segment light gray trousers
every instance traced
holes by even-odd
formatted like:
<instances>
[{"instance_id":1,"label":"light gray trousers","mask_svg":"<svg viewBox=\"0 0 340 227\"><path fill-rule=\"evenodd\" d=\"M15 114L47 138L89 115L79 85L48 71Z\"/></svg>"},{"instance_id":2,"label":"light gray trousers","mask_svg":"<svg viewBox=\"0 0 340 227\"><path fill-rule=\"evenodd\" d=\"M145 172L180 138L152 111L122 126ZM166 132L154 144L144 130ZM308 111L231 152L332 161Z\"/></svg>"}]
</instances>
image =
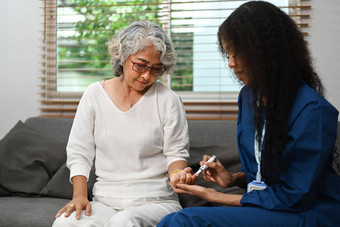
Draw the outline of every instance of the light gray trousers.
<instances>
[{"instance_id":1,"label":"light gray trousers","mask_svg":"<svg viewBox=\"0 0 340 227\"><path fill-rule=\"evenodd\" d=\"M157 226L157 224L162 218L168 214L181 210L182 208L178 202L174 201L157 201L139 204L135 206L131 206L123 209L116 209L104 204L101 197L101 202L95 200L91 202L92 208L92 212L90 216L85 216L85 210L83 210L79 221L75 218L76 212L74 211L70 216L66 218L63 214L58 218L57 217L54 223L53 222L53 227L133 227L146 227Z\"/></svg>"}]
</instances>

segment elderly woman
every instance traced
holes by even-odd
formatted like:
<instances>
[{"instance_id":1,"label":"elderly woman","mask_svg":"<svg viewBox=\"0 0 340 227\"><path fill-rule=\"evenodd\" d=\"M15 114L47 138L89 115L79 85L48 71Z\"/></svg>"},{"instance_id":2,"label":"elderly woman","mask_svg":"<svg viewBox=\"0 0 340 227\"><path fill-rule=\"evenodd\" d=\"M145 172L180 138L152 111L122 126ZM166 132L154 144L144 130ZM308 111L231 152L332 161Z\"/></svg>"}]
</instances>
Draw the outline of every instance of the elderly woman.
<instances>
[{"instance_id":1,"label":"elderly woman","mask_svg":"<svg viewBox=\"0 0 340 227\"><path fill-rule=\"evenodd\" d=\"M204 173L204 178L208 181L217 183L221 187L243 186L249 189L244 195L226 194L196 185L177 184L175 191L199 196L209 201L225 204L230 207L203 207L187 208L167 216L160 222L158 226L253 226L340 226L340 178L332 168L332 160L337 132L338 112L323 96L323 86L312 65L306 44L300 31L292 19L277 7L267 2L259 1L250 1L237 8L219 27L218 35L220 50L226 57L237 78L245 85L239 95L239 110L237 128L237 141L242 167L239 172L231 174L223 166L221 162L205 163L210 157L205 155L201 164L206 163L210 167Z\"/></svg>"},{"instance_id":2,"label":"elderly woman","mask_svg":"<svg viewBox=\"0 0 340 227\"><path fill-rule=\"evenodd\" d=\"M168 183L169 177L171 185L175 185L179 182L193 184L196 178L192 176L192 170L187 165L188 149L189 143L187 122L183 105L179 97L173 91L156 81L162 74L171 72L175 62L176 57L173 46L170 40L159 26L150 22L134 22L110 41L108 47L111 57L111 63L117 77L92 84L85 90L78 107L67 146L67 165L70 170L70 179L73 184L73 199L57 213L54 226L155 226L166 215L181 209L177 195ZM93 188L93 202L88 201L86 183L95 158L97 180Z\"/></svg>"}]
</instances>

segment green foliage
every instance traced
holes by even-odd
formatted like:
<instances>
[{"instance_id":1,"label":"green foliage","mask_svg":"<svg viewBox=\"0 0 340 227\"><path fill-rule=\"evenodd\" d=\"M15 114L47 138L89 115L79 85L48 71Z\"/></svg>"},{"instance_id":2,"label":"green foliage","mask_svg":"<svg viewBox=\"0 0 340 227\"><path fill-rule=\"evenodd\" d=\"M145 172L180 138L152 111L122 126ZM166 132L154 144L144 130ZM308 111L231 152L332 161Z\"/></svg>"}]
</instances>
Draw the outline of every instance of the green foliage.
<instances>
[{"instance_id":1,"label":"green foliage","mask_svg":"<svg viewBox=\"0 0 340 227\"><path fill-rule=\"evenodd\" d=\"M178 55L178 61L172 76L171 83L171 88L176 91L192 91L193 87L193 71L192 67L193 53L192 43L193 43L193 33L182 33L180 34L172 34L172 40L176 48L175 48ZM190 43L190 45L182 45L186 43Z\"/></svg>"},{"instance_id":2,"label":"green foliage","mask_svg":"<svg viewBox=\"0 0 340 227\"><path fill-rule=\"evenodd\" d=\"M138 0L129 1L103 0L68 0L69 5L73 10L75 15L80 15L81 19L75 23L71 23L74 34L67 37L63 37L59 43L58 53L59 61L59 69L73 68L77 70L81 70L83 74L94 75L92 74L100 75L104 77L112 77L113 74L110 67L106 43L122 28L128 25L133 21L138 20L148 20L157 22L157 13L159 0L146 1ZM151 5L145 4L146 3L151 3Z\"/></svg>"},{"instance_id":3,"label":"green foliage","mask_svg":"<svg viewBox=\"0 0 340 227\"><path fill-rule=\"evenodd\" d=\"M80 19L76 22L72 21L61 24L65 31L71 31L71 33L60 33L58 44L58 59L59 75L70 76L73 72L74 77L82 77L81 81L76 83L87 84L93 80L84 78L87 76L101 76L103 79L110 78L114 75L110 66L109 57L106 43L121 29L127 26L132 22L138 20L147 20L155 22L161 25L158 19L159 4L163 0L134 0L128 1L106 0L68 0L67 4L69 9ZM192 90L192 60L188 64L188 59L192 59L192 45L188 48L176 47L176 51L181 52L185 52L185 54L179 54L179 67L175 67L171 87L175 90ZM181 42L180 38L173 39L175 45Z\"/></svg>"}]
</instances>

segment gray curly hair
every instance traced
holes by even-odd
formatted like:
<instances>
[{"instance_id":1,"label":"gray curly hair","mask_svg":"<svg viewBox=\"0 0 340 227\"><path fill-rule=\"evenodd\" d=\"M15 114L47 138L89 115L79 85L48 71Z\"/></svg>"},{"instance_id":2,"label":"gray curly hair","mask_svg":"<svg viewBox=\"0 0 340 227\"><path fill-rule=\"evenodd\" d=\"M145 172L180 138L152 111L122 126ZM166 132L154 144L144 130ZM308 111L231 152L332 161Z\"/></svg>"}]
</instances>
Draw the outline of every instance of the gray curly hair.
<instances>
[{"instance_id":1,"label":"gray curly hair","mask_svg":"<svg viewBox=\"0 0 340 227\"><path fill-rule=\"evenodd\" d=\"M126 61L129 56L137 53L150 44L150 41L157 51L161 52L161 56L160 59L166 68L166 73L171 73L177 58L172 42L159 25L148 21L137 21L132 23L127 27L116 35L108 44L108 49L110 56L110 62L116 76L119 76L123 74L123 70L122 63Z\"/></svg>"}]
</instances>

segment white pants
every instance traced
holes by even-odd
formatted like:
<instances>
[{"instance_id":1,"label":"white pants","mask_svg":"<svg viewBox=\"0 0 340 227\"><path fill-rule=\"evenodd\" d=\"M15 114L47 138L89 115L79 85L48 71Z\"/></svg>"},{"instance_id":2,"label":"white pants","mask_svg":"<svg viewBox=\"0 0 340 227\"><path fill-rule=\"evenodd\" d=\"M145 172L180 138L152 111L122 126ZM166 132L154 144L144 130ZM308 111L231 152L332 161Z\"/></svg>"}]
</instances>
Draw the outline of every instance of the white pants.
<instances>
[{"instance_id":1,"label":"white pants","mask_svg":"<svg viewBox=\"0 0 340 227\"><path fill-rule=\"evenodd\" d=\"M133 227L143 227L156 226L161 219L168 214L181 210L182 208L178 201L159 201L144 203L142 203L136 206L132 206L125 208L121 210L113 208L109 206L102 202L103 198L100 198L101 202L95 199L91 202L92 208L92 212L90 216L85 216L85 210L83 210L79 221L75 218L76 212L74 211L70 216L66 218L63 214L53 222L53 227Z\"/></svg>"}]
</instances>

